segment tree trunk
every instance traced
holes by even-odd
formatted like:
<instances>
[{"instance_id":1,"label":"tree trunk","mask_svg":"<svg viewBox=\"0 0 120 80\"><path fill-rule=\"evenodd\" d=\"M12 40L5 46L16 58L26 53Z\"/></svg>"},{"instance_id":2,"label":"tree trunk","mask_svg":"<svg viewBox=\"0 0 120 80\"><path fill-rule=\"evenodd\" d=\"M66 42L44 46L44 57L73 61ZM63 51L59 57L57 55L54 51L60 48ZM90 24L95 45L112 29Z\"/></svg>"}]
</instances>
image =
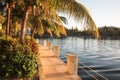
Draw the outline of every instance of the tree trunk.
<instances>
[{"instance_id":1,"label":"tree trunk","mask_svg":"<svg viewBox=\"0 0 120 80\"><path fill-rule=\"evenodd\" d=\"M29 10L30 9L26 8L25 16L24 16L22 25L21 30L20 41L23 45L24 42L24 40L26 29L26 25L28 20Z\"/></svg>"},{"instance_id":2,"label":"tree trunk","mask_svg":"<svg viewBox=\"0 0 120 80\"><path fill-rule=\"evenodd\" d=\"M6 32L6 39L9 35L10 31L10 19L11 11L10 4L8 4L9 6L7 10L7 19Z\"/></svg>"},{"instance_id":3,"label":"tree trunk","mask_svg":"<svg viewBox=\"0 0 120 80\"><path fill-rule=\"evenodd\" d=\"M37 26L34 26L32 31L31 34L31 38L33 39L36 27Z\"/></svg>"}]
</instances>

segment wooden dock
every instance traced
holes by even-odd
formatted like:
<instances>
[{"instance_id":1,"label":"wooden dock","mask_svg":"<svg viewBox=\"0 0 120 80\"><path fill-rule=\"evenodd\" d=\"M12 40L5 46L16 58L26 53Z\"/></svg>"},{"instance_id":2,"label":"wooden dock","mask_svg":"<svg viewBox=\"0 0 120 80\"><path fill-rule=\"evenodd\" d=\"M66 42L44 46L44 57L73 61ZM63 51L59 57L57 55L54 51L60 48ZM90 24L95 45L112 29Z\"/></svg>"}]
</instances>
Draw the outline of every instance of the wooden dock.
<instances>
[{"instance_id":1,"label":"wooden dock","mask_svg":"<svg viewBox=\"0 0 120 80\"><path fill-rule=\"evenodd\" d=\"M44 42L40 45L39 46L39 50L40 54L39 58L40 64L41 62L42 70L40 66L39 72L40 80L82 80L77 74L77 63L78 65L77 60L77 56L75 55L68 55L67 58L67 64L64 63L59 57L59 48L58 46L54 46L54 47L52 51L52 44L50 43L49 42L47 47L46 45L46 41L42 41Z\"/></svg>"}]
</instances>

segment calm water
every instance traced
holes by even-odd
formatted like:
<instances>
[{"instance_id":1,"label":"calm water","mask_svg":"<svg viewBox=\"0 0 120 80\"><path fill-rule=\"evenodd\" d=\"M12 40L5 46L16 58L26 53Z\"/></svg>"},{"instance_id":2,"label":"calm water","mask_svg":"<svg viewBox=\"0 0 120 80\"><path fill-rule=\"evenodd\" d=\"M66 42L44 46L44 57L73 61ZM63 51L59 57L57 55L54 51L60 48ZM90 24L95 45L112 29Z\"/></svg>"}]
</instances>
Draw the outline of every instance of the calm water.
<instances>
[{"instance_id":1,"label":"calm water","mask_svg":"<svg viewBox=\"0 0 120 80\"><path fill-rule=\"evenodd\" d=\"M50 40L53 44L54 45L58 45L60 48L60 55L63 60L66 61L66 56L65 58L64 54L74 54L78 55L79 61L79 67L84 67L82 68L88 71L86 72L88 72L97 78L99 79L97 80L106 80L104 79L98 75L93 72L93 71L88 69L81 64L81 62L82 62L91 68L95 70L102 75L108 78L108 80L120 80L120 40L104 40L98 41L94 39L86 39L75 37L67 37L69 38L61 39L47 39L48 43ZM80 75L81 76L83 80L96 80L94 79L84 71L80 68L78 68L78 75Z\"/></svg>"}]
</instances>

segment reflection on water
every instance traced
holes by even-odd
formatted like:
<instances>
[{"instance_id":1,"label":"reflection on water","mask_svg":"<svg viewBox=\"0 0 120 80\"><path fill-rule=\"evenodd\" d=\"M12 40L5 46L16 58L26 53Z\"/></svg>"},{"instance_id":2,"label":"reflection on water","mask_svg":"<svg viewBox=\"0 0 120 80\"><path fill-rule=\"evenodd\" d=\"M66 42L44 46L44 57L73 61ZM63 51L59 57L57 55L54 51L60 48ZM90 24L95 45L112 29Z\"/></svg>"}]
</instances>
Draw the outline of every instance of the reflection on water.
<instances>
[{"instance_id":1,"label":"reflection on water","mask_svg":"<svg viewBox=\"0 0 120 80\"><path fill-rule=\"evenodd\" d=\"M58 45L60 48L60 55L63 60L66 61L66 58L63 53L68 54L72 54L70 53L78 55L79 61L79 66L81 66L80 62L83 62L84 63L91 68L95 70L106 77L110 80L120 80L120 40L104 40L98 41L94 39L86 39L75 37L67 37L69 38L61 39L47 39L47 41L51 41L53 44L54 45ZM78 74L84 79L82 80L95 80L93 79L89 76L89 75L79 68L78 70ZM96 73L91 72L91 70L86 70L91 73L96 76L95 77L99 78L99 80L103 80L105 79L101 79L100 76L95 74Z\"/></svg>"}]
</instances>

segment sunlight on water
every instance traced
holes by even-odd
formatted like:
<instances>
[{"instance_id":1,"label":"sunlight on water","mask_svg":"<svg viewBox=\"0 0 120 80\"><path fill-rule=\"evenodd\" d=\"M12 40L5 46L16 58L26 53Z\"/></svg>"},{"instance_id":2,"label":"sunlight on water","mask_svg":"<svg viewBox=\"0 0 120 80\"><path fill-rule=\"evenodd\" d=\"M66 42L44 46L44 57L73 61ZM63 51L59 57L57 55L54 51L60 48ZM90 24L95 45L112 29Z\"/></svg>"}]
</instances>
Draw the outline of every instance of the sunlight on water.
<instances>
[{"instance_id":1,"label":"sunlight on water","mask_svg":"<svg viewBox=\"0 0 120 80\"><path fill-rule=\"evenodd\" d=\"M78 55L79 61L79 66L81 66L80 62L82 62L91 68L95 70L106 77L110 80L120 80L120 40L104 40L98 41L94 39L86 39L74 37L67 37L69 38L61 39L47 39L48 43L50 40L53 44L54 45L52 46L57 45L60 47L60 55L63 60L66 61L66 56L65 58L64 54L74 54ZM83 79L84 80L95 80L93 79L86 73L80 69L78 69L78 75L80 75ZM90 71L92 70L86 70L91 73L100 80L104 80L105 79L101 79L100 76L99 76L94 73Z\"/></svg>"}]
</instances>

